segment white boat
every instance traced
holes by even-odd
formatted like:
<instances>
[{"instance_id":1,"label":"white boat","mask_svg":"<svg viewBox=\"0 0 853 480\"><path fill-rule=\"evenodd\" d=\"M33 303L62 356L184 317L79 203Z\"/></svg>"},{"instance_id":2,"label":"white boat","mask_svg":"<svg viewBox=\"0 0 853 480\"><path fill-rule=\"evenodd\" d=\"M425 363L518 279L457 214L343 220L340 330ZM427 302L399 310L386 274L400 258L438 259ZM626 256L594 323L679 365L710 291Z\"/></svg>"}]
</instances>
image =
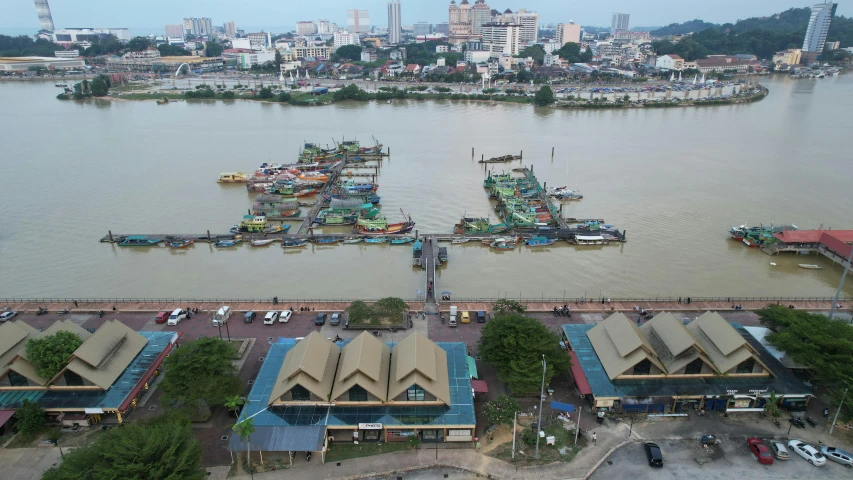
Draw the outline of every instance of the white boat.
<instances>
[{"instance_id":1,"label":"white boat","mask_svg":"<svg viewBox=\"0 0 853 480\"><path fill-rule=\"evenodd\" d=\"M472 239L466 238L456 238L458 239L454 239L450 242L453 244L461 244L466 243Z\"/></svg>"},{"instance_id":2,"label":"white boat","mask_svg":"<svg viewBox=\"0 0 853 480\"><path fill-rule=\"evenodd\" d=\"M346 239L342 242L345 244L355 244L362 243L363 239L361 238L349 238L351 239Z\"/></svg>"},{"instance_id":3,"label":"white boat","mask_svg":"<svg viewBox=\"0 0 853 480\"><path fill-rule=\"evenodd\" d=\"M251 240L251 245L254 246L266 246L278 240L276 239L261 239L259 240Z\"/></svg>"},{"instance_id":4,"label":"white boat","mask_svg":"<svg viewBox=\"0 0 853 480\"><path fill-rule=\"evenodd\" d=\"M799 267L807 269L822 269L822 267L814 264L798 264Z\"/></svg>"}]
</instances>

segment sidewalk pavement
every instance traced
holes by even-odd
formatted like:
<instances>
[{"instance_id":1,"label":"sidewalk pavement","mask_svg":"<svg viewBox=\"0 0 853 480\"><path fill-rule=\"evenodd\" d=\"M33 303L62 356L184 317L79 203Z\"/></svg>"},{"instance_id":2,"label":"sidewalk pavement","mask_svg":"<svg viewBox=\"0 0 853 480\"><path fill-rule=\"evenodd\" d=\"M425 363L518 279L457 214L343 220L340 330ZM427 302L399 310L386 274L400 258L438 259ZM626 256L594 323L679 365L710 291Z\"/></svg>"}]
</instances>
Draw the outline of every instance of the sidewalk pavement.
<instances>
[{"instance_id":1,"label":"sidewalk pavement","mask_svg":"<svg viewBox=\"0 0 853 480\"><path fill-rule=\"evenodd\" d=\"M3 472L0 476L6 480L39 480L44 472L61 461L61 457L59 448L51 447L35 447L33 448L16 448L10 449L4 448L0 448L0 464Z\"/></svg>"}]
</instances>

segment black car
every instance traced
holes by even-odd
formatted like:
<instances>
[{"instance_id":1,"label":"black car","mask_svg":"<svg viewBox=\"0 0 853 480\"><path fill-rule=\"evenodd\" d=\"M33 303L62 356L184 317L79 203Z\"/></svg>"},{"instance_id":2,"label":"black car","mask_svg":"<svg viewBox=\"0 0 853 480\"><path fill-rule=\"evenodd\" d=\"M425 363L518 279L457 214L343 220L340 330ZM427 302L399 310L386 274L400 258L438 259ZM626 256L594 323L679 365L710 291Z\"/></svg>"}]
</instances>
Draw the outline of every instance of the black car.
<instances>
[{"instance_id":1,"label":"black car","mask_svg":"<svg viewBox=\"0 0 853 480\"><path fill-rule=\"evenodd\" d=\"M335 326L339 325L340 323L341 315L338 313L333 313L330 320L330 325Z\"/></svg>"},{"instance_id":2,"label":"black car","mask_svg":"<svg viewBox=\"0 0 853 480\"><path fill-rule=\"evenodd\" d=\"M476 322L479 323L486 323L487 317L486 318L486 313L483 311L477 311L476 314Z\"/></svg>"},{"instance_id":3,"label":"black car","mask_svg":"<svg viewBox=\"0 0 853 480\"><path fill-rule=\"evenodd\" d=\"M257 316L256 312L252 311L248 311L244 316L244 323L252 323L256 317Z\"/></svg>"},{"instance_id":4,"label":"black car","mask_svg":"<svg viewBox=\"0 0 853 480\"><path fill-rule=\"evenodd\" d=\"M656 443L650 442L645 442L644 446L648 460L649 465L653 467L662 468L663 466L663 461L662 452L660 448Z\"/></svg>"},{"instance_id":5,"label":"black car","mask_svg":"<svg viewBox=\"0 0 853 480\"><path fill-rule=\"evenodd\" d=\"M326 321L327 315L327 313L318 313L316 318L315 321L315 325L324 325Z\"/></svg>"}]
</instances>

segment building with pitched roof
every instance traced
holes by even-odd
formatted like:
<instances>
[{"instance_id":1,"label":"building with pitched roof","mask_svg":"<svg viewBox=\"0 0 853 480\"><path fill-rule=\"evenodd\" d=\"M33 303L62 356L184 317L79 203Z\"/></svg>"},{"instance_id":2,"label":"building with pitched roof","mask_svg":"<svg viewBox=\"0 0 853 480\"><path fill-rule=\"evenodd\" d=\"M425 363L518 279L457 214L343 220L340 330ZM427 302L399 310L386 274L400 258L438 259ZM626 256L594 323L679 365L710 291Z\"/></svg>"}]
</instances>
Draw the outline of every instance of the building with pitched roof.
<instances>
[{"instance_id":1,"label":"building with pitched roof","mask_svg":"<svg viewBox=\"0 0 853 480\"><path fill-rule=\"evenodd\" d=\"M662 312L641 326L640 330L645 333L659 360L664 366L667 376L680 375L717 375L718 371L694 336L687 330L681 321L668 312Z\"/></svg>"},{"instance_id":2,"label":"building with pitched roof","mask_svg":"<svg viewBox=\"0 0 853 480\"><path fill-rule=\"evenodd\" d=\"M685 326L702 346L719 372L724 375L747 375L770 376L770 371L758 357L755 349L724 319L716 312L708 311Z\"/></svg>"},{"instance_id":3,"label":"building with pitched roof","mask_svg":"<svg viewBox=\"0 0 853 480\"><path fill-rule=\"evenodd\" d=\"M69 320L55 322L42 333L22 321L8 322L0 325L0 420L7 420L5 413L12 412L26 400L37 402L48 414L67 424L121 423L125 414L136 405L138 398L148 390L150 380L158 374L161 364L178 340L179 334L172 332L137 332L116 320L108 321L92 332ZM82 343L69 357L60 371L50 379L40 375L33 359L27 354L26 345L29 340L42 339L60 332L68 332L78 337Z\"/></svg>"},{"instance_id":4,"label":"building with pitched roof","mask_svg":"<svg viewBox=\"0 0 853 480\"><path fill-rule=\"evenodd\" d=\"M590 330L587 334L596 351L607 374L610 379L652 375L663 375L667 372L658 359L644 332L622 313L615 313Z\"/></svg>"}]
</instances>

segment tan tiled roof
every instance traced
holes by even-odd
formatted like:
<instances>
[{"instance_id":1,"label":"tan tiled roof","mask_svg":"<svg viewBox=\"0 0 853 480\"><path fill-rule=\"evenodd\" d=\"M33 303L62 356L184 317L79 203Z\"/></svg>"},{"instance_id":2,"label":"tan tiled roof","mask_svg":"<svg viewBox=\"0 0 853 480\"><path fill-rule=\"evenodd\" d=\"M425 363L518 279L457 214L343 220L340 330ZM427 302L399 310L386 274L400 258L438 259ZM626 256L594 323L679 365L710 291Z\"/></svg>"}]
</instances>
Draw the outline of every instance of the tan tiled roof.
<instances>
[{"instance_id":1,"label":"tan tiled roof","mask_svg":"<svg viewBox=\"0 0 853 480\"><path fill-rule=\"evenodd\" d=\"M667 372L671 374L680 370L699 357L714 370L713 364L706 356L696 340L685 327L681 321L668 312L662 312L639 328L644 332L658 357L666 368Z\"/></svg>"},{"instance_id":2,"label":"tan tiled roof","mask_svg":"<svg viewBox=\"0 0 853 480\"><path fill-rule=\"evenodd\" d=\"M450 405L449 379L446 352L419 332L414 332L398 343L391 352L391 360L388 399L392 400L401 394L413 385L417 385L445 404Z\"/></svg>"},{"instance_id":3,"label":"tan tiled roof","mask_svg":"<svg viewBox=\"0 0 853 480\"><path fill-rule=\"evenodd\" d=\"M387 397L391 352L390 348L371 334L365 331L345 346L342 350L338 364L336 377L331 397L333 400L338 399L356 385L360 386L380 401L385 401ZM341 398L342 402L349 398Z\"/></svg>"},{"instance_id":4,"label":"tan tiled roof","mask_svg":"<svg viewBox=\"0 0 853 480\"><path fill-rule=\"evenodd\" d=\"M22 375L38 385L46 386L51 380L39 376L34 365L28 360L25 348L19 351L17 356L11 364L10 369ZM53 335L61 331L66 331L74 334L85 342L92 334L87 330L69 320L63 320L55 323L39 334L36 338L43 338L50 335Z\"/></svg>"},{"instance_id":5,"label":"tan tiled roof","mask_svg":"<svg viewBox=\"0 0 853 480\"><path fill-rule=\"evenodd\" d=\"M39 376L34 365L24 358L18 357L9 367L9 369L25 377L34 383L41 386L46 386L50 380Z\"/></svg>"},{"instance_id":6,"label":"tan tiled roof","mask_svg":"<svg viewBox=\"0 0 853 480\"><path fill-rule=\"evenodd\" d=\"M39 334L38 330L21 321L15 321L13 322L6 322L0 326L0 376L6 371L9 364L26 345L26 341L31 338L36 338Z\"/></svg>"},{"instance_id":7,"label":"tan tiled roof","mask_svg":"<svg viewBox=\"0 0 853 480\"><path fill-rule=\"evenodd\" d=\"M118 378L142 350L148 342L146 338L117 320L113 320L105 323L75 351L69 364L54 379L62 375L65 370L69 370L105 390L109 389Z\"/></svg>"},{"instance_id":8,"label":"tan tiled roof","mask_svg":"<svg viewBox=\"0 0 853 480\"><path fill-rule=\"evenodd\" d=\"M314 331L296 344L287 354L281 368L275 385L269 399L270 404L278 401L281 396L288 392L297 384L325 401L329 401L340 352L340 348L324 337L318 332Z\"/></svg>"},{"instance_id":9,"label":"tan tiled roof","mask_svg":"<svg viewBox=\"0 0 853 480\"><path fill-rule=\"evenodd\" d=\"M650 362L665 373L666 369L656 357L653 349L646 338L644 333L629 319L623 313L615 313L588 331L587 335L608 376L611 380L623 374L645 359L649 359Z\"/></svg>"},{"instance_id":10,"label":"tan tiled roof","mask_svg":"<svg viewBox=\"0 0 853 480\"><path fill-rule=\"evenodd\" d=\"M757 357L748 343L731 325L716 312L707 312L687 325L688 331L695 337L717 369L721 372L725 373L751 357L765 369L770 371Z\"/></svg>"}]
</instances>

